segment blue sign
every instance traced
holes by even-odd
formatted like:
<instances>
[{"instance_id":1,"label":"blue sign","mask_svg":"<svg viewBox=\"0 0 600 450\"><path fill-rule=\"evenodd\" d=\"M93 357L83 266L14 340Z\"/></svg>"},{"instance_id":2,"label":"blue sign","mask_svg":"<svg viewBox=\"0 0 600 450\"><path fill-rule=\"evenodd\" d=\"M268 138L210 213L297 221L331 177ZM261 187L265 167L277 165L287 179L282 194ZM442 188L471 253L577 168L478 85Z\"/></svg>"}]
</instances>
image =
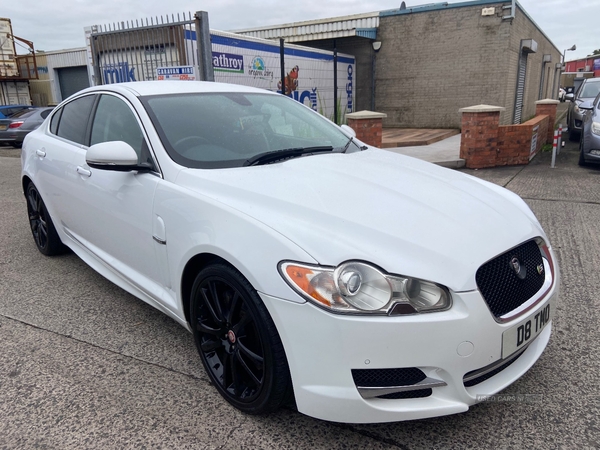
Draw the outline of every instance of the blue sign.
<instances>
[{"instance_id":1,"label":"blue sign","mask_svg":"<svg viewBox=\"0 0 600 450\"><path fill-rule=\"evenodd\" d=\"M244 67L243 56L239 55L221 52L214 51L212 52L213 66L214 70L223 72L244 73Z\"/></svg>"},{"instance_id":2,"label":"blue sign","mask_svg":"<svg viewBox=\"0 0 600 450\"><path fill-rule=\"evenodd\" d=\"M176 67L165 67L157 68L157 75L161 76L170 75L194 75L194 68L191 66L178 66Z\"/></svg>"},{"instance_id":3,"label":"blue sign","mask_svg":"<svg viewBox=\"0 0 600 450\"><path fill-rule=\"evenodd\" d=\"M134 72L135 68L129 68L128 62L120 62L116 64L108 64L103 67L104 80L104 84L108 84L125 82L132 81L137 81Z\"/></svg>"}]
</instances>

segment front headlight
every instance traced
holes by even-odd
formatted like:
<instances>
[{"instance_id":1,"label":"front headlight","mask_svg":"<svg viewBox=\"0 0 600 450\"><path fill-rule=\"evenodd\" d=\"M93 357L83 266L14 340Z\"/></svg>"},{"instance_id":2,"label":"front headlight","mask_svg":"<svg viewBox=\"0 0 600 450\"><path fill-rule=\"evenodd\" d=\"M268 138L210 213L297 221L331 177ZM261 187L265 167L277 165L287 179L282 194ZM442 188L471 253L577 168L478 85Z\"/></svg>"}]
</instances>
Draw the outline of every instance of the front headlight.
<instances>
[{"instance_id":1,"label":"front headlight","mask_svg":"<svg viewBox=\"0 0 600 450\"><path fill-rule=\"evenodd\" d=\"M583 112L579 107L577 104L575 104L573 110L574 108L574 112L578 114L583 114Z\"/></svg>"},{"instance_id":2,"label":"front headlight","mask_svg":"<svg viewBox=\"0 0 600 450\"><path fill-rule=\"evenodd\" d=\"M595 122L594 120L592 123L591 129L592 133L596 135L600 135L600 122Z\"/></svg>"},{"instance_id":3,"label":"front headlight","mask_svg":"<svg viewBox=\"0 0 600 450\"><path fill-rule=\"evenodd\" d=\"M414 278L386 274L375 266L359 261L344 262L335 268L318 266L287 261L279 263L279 271L288 284L303 297L317 305L337 313L362 314L387 314L391 315L410 314L446 310L451 306L451 296L446 288L434 283Z\"/></svg>"}]
</instances>

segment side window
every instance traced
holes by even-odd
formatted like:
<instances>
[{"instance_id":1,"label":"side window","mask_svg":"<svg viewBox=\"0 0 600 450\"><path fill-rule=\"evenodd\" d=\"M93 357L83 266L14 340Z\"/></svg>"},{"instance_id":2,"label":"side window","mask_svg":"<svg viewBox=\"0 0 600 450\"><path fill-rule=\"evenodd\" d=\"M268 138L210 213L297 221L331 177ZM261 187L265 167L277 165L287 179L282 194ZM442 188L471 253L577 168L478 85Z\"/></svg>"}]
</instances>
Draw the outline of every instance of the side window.
<instances>
[{"instance_id":1,"label":"side window","mask_svg":"<svg viewBox=\"0 0 600 450\"><path fill-rule=\"evenodd\" d=\"M134 114L127 104L123 100L111 95L102 95L98 104L92 128L90 145L104 142L115 141L123 141L127 143L135 150L138 155L140 163L148 162L152 162L142 131Z\"/></svg>"},{"instance_id":2,"label":"side window","mask_svg":"<svg viewBox=\"0 0 600 450\"><path fill-rule=\"evenodd\" d=\"M42 111L40 114L42 119L46 119L50 112L51 112L50 108L49 110Z\"/></svg>"},{"instance_id":3,"label":"side window","mask_svg":"<svg viewBox=\"0 0 600 450\"><path fill-rule=\"evenodd\" d=\"M62 107L62 111L58 126L57 135L61 137L79 144L85 144L85 134L88 121L95 97L94 95L88 95L77 99L68 103Z\"/></svg>"},{"instance_id":4,"label":"side window","mask_svg":"<svg viewBox=\"0 0 600 450\"><path fill-rule=\"evenodd\" d=\"M58 126L62 112L62 108L56 112L51 119L50 126L50 131L51 133L56 135L57 134Z\"/></svg>"}]
</instances>

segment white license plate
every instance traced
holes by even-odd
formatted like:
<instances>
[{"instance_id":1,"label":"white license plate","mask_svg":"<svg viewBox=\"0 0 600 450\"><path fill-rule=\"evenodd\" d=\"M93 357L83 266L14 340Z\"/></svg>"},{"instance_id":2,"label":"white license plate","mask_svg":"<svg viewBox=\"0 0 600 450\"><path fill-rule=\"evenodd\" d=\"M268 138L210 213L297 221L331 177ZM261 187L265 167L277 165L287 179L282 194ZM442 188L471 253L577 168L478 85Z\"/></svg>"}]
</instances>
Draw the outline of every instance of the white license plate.
<instances>
[{"instance_id":1,"label":"white license plate","mask_svg":"<svg viewBox=\"0 0 600 450\"><path fill-rule=\"evenodd\" d=\"M6 125L0 125L0 131L4 131L7 130L8 126Z\"/></svg>"},{"instance_id":2,"label":"white license plate","mask_svg":"<svg viewBox=\"0 0 600 450\"><path fill-rule=\"evenodd\" d=\"M502 359L506 358L518 350L524 347L535 339L552 319L554 311L553 297L548 302L538 309L533 313L509 329L503 332L502 341Z\"/></svg>"}]
</instances>

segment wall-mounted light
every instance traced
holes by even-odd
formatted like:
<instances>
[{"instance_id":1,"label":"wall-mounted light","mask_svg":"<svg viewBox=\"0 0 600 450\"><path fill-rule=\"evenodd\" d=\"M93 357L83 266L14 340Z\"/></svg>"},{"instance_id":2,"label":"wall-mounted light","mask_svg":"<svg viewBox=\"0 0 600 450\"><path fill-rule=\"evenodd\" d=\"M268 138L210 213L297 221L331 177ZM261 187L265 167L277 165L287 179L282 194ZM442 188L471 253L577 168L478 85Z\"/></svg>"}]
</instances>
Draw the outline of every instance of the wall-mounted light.
<instances>
[{"instance_id":1,"label":"wall-mounted light","mask_svg":"<svg viewBox=\"0 0 600 450\"><path fill-rule=\"evenodd\" d=\"M376 78L375 74L376 62L376 56L377 52L381 49L382 43L381 41L372 41L372 47L374 51L372 55L372 68L371 79L372 83L371 90L371 110L375 112L375 94L376 84L375 82Z\"/></svg>"}]
</instances>

